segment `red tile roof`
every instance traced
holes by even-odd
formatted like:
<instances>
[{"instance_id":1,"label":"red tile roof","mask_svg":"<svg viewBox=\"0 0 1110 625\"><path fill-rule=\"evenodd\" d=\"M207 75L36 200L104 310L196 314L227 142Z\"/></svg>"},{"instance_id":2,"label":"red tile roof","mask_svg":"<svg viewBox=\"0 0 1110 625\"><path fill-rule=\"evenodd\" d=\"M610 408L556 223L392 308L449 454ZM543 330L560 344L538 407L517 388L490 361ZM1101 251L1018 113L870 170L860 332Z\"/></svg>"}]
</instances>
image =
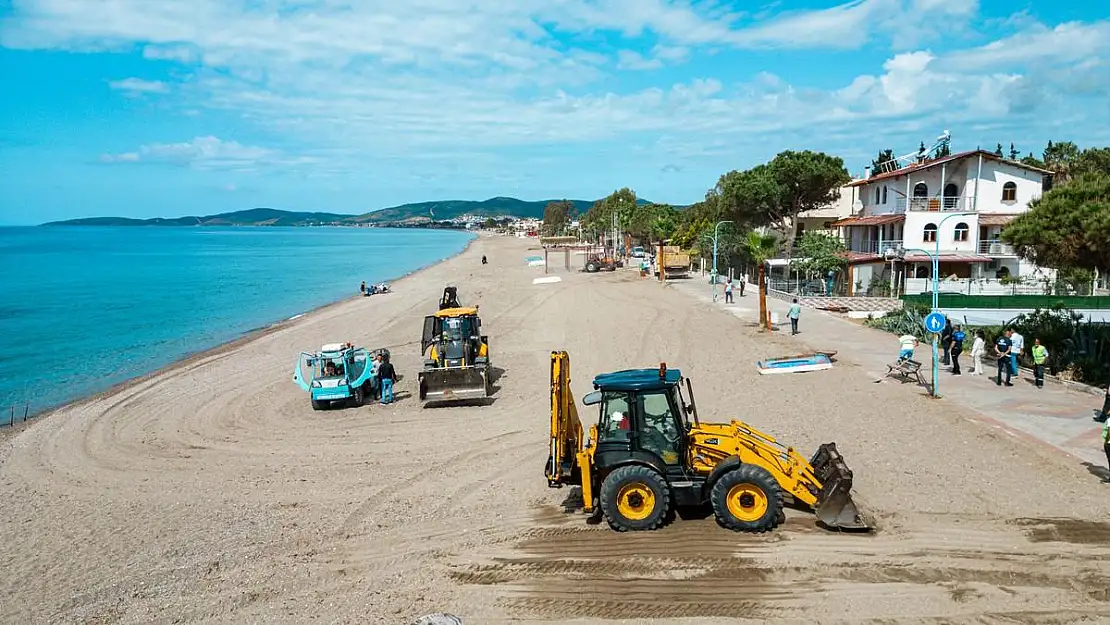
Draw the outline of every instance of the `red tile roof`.
<instances>
[{"instance_id":1,"label":"red tile roof","mask_svg":"<svg viewBox=\"0 0 1110 625\"><path fill-rule=\"evenodd\" d=\"M941 165L973 156L981 155L985 158L1010 165L1038 172L1044 174L1053 174L1051 171L1028 165L1019 161L1011 160L1000 157L993 153L982 150L974 150L954 154L920 164L914 163L897 170L872 175L871 177L851 182L846 185L851 187L865 185L873 182L902 176L914 172L929 169Z\"/></svg>"},{"instance_id":2,"label":"red tile roof","mask_svg":"<svg viewBox=\"0 0 1110 625\"><path fill-rule=\"evenodd\" d=\"M1018 216L1017 214L981 214L979 218L979 226L1004 226L1009 224L1012 220Z\"/></svg>"},{"instance_id":3,"label":"red tile roof","mask_svg":"<svg viewBox=\"0 0 1110 625\"><path fill-rule=\"evenodd\" d=\"M832 224L833 227L855 226L874 226L900 222L905 219L905 214L897 214L893 215L880 215L853 217L842 219L837 221Z\"/></svg>"}]
</instances>

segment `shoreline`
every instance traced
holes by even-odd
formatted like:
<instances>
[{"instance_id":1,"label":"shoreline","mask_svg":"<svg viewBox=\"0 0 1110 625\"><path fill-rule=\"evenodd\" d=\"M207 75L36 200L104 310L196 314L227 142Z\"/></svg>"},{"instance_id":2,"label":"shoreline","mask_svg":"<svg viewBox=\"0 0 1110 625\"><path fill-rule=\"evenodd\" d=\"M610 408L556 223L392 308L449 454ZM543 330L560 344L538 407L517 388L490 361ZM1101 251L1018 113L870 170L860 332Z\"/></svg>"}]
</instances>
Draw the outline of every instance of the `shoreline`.
<instances>
[{"instance_id":1,"label":"shoreline","mask_svg":"<svg viewBox=\"0 0 1110 625\"><path fill-rule=\"evenodd\" d=\"M25 420L9 425L0 425L0 440L5 440L23 431L30 424L55 414L60 411L85 405L111 396L164 374L176 371L208 358L221 355L284 329L290 328L316 314L365 297L353 295L322 304L280 320L244 331L236 337L204 349L189 352L160 367L113 384L105 389L80 396L39 412L31 412ZM454 259L467 252L482 235L477 233L458 252L410 271L397 278L382 280L392 285L400 283L432 268Z\"/></svg>"}]
</instances>

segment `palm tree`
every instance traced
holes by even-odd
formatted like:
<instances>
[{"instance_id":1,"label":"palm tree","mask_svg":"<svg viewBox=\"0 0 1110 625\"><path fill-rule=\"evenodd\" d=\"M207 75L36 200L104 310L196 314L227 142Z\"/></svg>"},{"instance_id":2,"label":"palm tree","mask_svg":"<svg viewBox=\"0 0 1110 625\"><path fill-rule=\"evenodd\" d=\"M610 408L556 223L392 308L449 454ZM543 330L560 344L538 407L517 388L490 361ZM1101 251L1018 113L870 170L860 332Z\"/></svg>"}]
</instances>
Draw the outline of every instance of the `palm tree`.
<instances>
[{"instance_id":1,"label":"palm tree","mask_svg":"<svg viewBox=\"0 0 1110 625\"><path fill-rule=\"evenodd\" d=\"M745 248L752 261L758 265L760 321L761 326L770 329L767 317L767 299L765 273L766 261L773 257L778 251L779 243L775 236L754 231L750 231L745 242Z\"/></svg>"}]
</instances>

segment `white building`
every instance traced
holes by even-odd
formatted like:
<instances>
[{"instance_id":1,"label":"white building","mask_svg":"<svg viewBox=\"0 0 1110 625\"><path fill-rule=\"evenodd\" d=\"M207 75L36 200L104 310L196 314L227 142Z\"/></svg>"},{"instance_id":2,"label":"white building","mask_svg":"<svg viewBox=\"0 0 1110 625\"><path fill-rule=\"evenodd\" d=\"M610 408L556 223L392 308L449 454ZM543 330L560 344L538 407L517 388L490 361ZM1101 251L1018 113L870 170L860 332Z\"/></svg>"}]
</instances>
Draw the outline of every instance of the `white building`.
<instances>
[{"instance_id":1,"label":"white building","mask_svg":"<svg viewBox=\"0 0 1110 625\"><path fill-rule=\"evenodd\" d=\"M854 205L859 198L860 188L852 184L840 187L840 194L838 199L828 205L816 209L800 212L794 222L796 240L800 240L805 231L817 231L837 235L837 228L833 225L838 221L854 215Z\"/></svg>"},{"instance_id":2,"label":"white building","mask_svg":"<svg viewBox=\"0 0 1110 625\"><path fill-rule=\"evenodd\" d=\"M1028 210L1030 202L1040 197L1048 171L1003 158L989 152L979 150L959 153L865 177L848 185L859 189L859 213L837 222L849 252L849 283L854 294L864 294L873 282L902 284L905 293L919 293L930 289L931 254L938 255L942 291L974 294L1012 291L1014 287L1000 288L1000 281L1013 276L1028 279L1051 277L1050 273L1018 257L1012 247L1000 241L1000 231L1017 215ZM904 262L888 262L883 258L886 248L904 249Z\"/></svg>"}]
</instances>

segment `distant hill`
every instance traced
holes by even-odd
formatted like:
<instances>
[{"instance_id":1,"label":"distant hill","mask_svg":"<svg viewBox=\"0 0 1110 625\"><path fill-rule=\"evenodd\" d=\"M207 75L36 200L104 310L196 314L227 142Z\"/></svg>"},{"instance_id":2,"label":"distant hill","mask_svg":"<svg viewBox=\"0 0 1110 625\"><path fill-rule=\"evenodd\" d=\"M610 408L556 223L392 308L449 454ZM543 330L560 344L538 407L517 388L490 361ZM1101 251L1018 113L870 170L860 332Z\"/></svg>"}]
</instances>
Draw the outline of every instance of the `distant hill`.
<instances>
[{"instance_id":1,"label":"distant hill","mask_svg":"<svg viewBox=\"0 0 1110 625\"><path fill-rule=\"evenodd\" d=\"M135 219L119 217L97 217L51 222L42 225L117 226L304 226L326 224L336 224L353 219L352 215L318 212L296 212L267 208L257 208L247 210L204 216L188 216L176 218Z\"/></svg>"},{"instance_id":2,"label":"distant hill","mask_svg":"<svg viewBox=\"0 0 1110 625\"><path fill-rule=\"evenodd\" d=\"M316 212L297 212L266 208L259 208L205 216L190 216L175 218L136 219L120 217L96 217L50 222L42 225L115 226L293 226L373 224L406 223L413 224L422 222L450 220L465 215L476 215L486 217L509 216L523 218L542 218L544 207L550 202L559 200L527 201L509 197L496 197L481 201L449 200L405 204L356 215ZM582 200L568 200L575 206L580 214L585 213L595 202ZM642 198L638 203L645 204L650 203Z\"/></svg>"}]
</instances>

